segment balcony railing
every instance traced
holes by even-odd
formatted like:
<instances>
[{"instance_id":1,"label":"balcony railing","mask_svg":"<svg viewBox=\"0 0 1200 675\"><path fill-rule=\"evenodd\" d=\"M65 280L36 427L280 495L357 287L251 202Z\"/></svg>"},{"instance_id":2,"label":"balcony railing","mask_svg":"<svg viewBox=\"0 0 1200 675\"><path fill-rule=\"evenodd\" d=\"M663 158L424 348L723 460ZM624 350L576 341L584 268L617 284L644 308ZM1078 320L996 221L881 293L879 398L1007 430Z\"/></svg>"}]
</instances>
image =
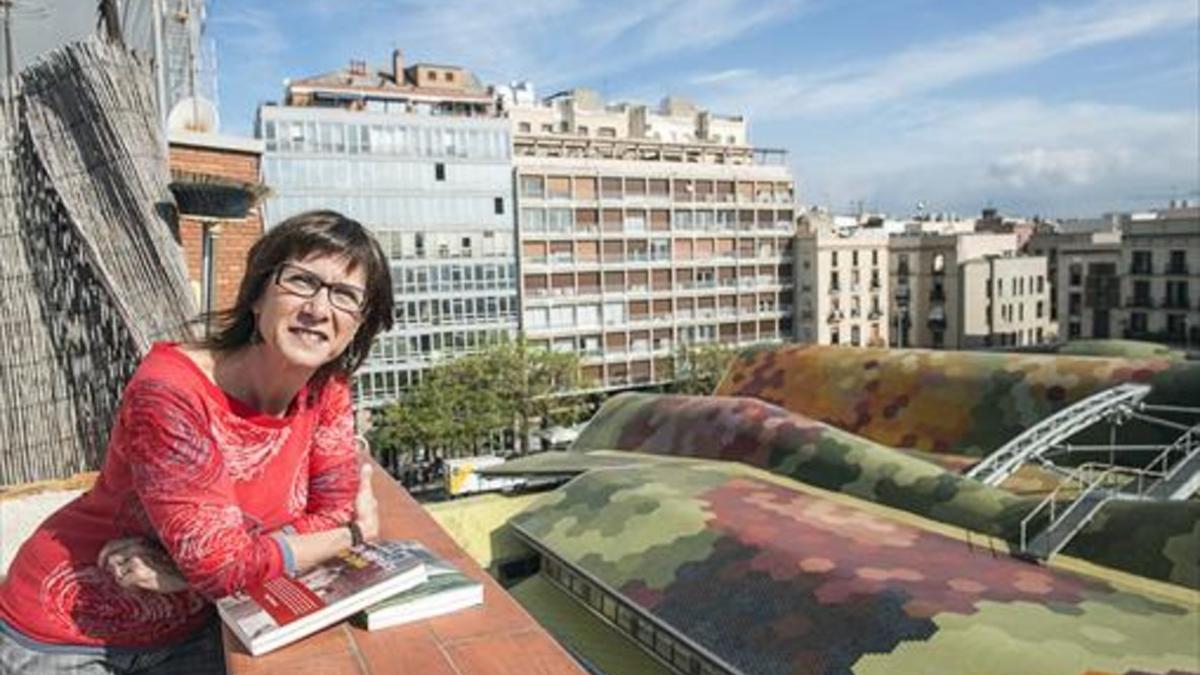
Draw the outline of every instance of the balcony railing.
<instances>
[{"instance_id":1,"label":"balcony railing","mask_svg":"<svg viewBox=\"0 0 1200 675\"><path fill-rule=\"evenodd\" d=\"M1168 275L1186 275L1190 274L1188 265L1186 263L1180 264L1169 264L1165 267L1164 273Z\"/></svg>"},{"instance_id":2,"label":"balcony railing","mask_svg":"<svg viewBox=\"0 0 1200 675\"><path fill-rule=\"evenodd\" d=\"M1126 307L1139 308L1153 308L1155 305L1153 300L1149 297L1139 296L1134 296L1136 297L1126 299L1125 304Z\"/></svg>"},{"instance_id":3,"label":"balcony railing","mask_svg":"<svg viewBox=\"0 0 1200 675\"><path fill-rule=\"evenodd\" d=\"M1185 295L1180 297L1170 297L1164 298L1161 307L1169 309L1189 309L1191 304L1189 300Z\"/></svg>"}]
</instances>

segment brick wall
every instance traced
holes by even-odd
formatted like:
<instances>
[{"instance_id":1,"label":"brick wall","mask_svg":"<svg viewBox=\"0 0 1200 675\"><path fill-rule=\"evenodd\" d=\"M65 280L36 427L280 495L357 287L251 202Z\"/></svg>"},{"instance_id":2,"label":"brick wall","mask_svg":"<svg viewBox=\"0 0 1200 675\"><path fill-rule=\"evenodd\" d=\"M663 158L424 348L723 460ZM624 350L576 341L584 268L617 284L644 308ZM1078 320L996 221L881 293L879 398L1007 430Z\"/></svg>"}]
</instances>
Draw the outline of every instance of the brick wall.
<instances>
[{"instance_id":1,"label":"brick wall","mask_svg":"<svg viewBox=\"0 0 1200 675\"><path fill-rule=\"evenodd\" d=\"M224 220L215 228L214 255L214 309L230 308L236 299L238 287L245 270L245 260L248 249L262 236L263 226L260 209L256 208L243 220L234 221ZM259 182L260 155L250 152L170 144L170 167L174 169L219 176L247 182ZM199 305L202 277L201 271L202 253L202 224L194 219L183 217L180 223L180 232L190 280Z\"/></svg>"}]
</instances>

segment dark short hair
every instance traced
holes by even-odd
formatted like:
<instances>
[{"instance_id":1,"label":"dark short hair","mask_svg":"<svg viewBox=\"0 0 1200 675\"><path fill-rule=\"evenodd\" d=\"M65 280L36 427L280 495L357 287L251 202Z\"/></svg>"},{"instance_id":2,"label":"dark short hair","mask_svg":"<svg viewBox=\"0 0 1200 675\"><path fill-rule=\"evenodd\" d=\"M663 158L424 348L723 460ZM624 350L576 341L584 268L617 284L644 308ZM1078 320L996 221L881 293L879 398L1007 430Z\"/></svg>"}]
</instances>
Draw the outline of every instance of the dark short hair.
<instances>
[{"instance_id":1,"label":"dark short hair","mask_svg":"<svg viewBox=\"0 0 1200 675\"><path fill-rule=\"evenodd\" d=\"M245 271L234 306L203 318L213 329L199 344L213 351L231 351L256 340L257 328L253 306L266 290L281 264L319 254L346 257L351 271L363 268L366 280L366 298L357 332L341 356L320 368L312 378L317 390L329 377L336 376L348 379L366 358L376 334L393 326L393 291L389 264L379 244L366 228L356 221L331 210L315 210L292 216L270 230L252 246L247 255Z\"/></svg>"}]
</instances>

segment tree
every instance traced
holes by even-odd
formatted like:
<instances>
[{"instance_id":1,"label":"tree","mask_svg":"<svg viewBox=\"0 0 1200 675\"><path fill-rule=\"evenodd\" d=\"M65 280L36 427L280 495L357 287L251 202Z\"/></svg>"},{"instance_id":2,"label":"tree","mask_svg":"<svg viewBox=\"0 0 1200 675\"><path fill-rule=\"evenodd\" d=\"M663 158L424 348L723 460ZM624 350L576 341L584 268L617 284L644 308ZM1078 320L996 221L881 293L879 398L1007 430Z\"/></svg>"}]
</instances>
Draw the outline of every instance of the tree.
<instances>
[{"instance_id":1,"label":"tree","mask_svg":"<svg viewBox=\"0 0 1200 675\"><path fill-rule=\"evenodd\" d=\"M398 454L407 459L475 455L506 432L516 433L521 452L528 452L528 435L535 422L544 427L575 422L581 415L583 400L576 392L584 387L578 355L531 347L522 339L500 341L479 352L441 363L426 372L420 382L407 390L401 400L383 409L377 416L371 435L372 446L379 449L381 456L393 462Z\"/></svg>"},{"instance_id":2,"label":"tree","mask_svg":"<svg viewBox=\"0 0 1200 675\"><path fill-rule=\"evenodd\" d=\"M736 349L721 343L683 344L675 351L673 381L667 388L672 393L688 395L711 395L738 353Z\"/></svg>"}]
</instances>

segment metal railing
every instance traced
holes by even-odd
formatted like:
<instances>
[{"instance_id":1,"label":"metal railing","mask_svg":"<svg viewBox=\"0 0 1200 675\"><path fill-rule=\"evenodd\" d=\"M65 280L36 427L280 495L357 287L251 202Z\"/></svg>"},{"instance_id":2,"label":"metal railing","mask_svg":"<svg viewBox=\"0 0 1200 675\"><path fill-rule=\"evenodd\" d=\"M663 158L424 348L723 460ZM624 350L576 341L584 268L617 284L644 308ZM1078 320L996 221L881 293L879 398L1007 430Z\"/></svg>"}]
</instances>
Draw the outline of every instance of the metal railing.
<instances>
[{"instance_id":1,"label":"metal railing","mask_svg":"<svg viewBox=\"0 0 1200 675\"><path fill-rule=\"evenodd\" d=\"M1087 462L1065 474L1063 480L1020 523L1020 548L1022 552L1047 559L1063 548L1094 516L1105 503L1112 500L1183 499L1194 489L1195 478L1200 472L1200 424L1189 428L1142 468L1118 466L1099 462ZM1030 527L1045 511L1049 522L1040 533L1030 540ZM1179 482L1180 472L1190 467L1192 473ZM1064 499L1072 493L1074 497Z\"/></svg>"},{"instance_id":2,"label":"metal railing","mask_svg":"<svg viewBox=\"0 0 1200 675\"><path fill-rule=\"evenodd\" d=\"M1022 552L1045 559L1054 555L1081 529L1086 525L1100 508L1109 501L1120 498L1138 499L1143 497L1147 489L1161 477L1144 470L1098 463L1085 463L1074 470L1021 521L1019 545ZM1031 524L1044 512L1048 514L1048 524L1035 538L1030 539ZM1074 492L1076 497L1064 501L1064 495Z\"/></svg>"},{"instance_id":3,"label":"metal railing","mask_svg":"<svg viewBox=\"0 0 1200 675\"><path fill-rule=\"evenodd\" d=\"M1149 394L1150 386L1142 384L1126 383L1105 390L1076 402L1041 421L1004 445L970 470L965 476L995 486L1017 471L1024 462L1042 455L1064 440L1102 419L1113 414L1123 414Z\"/></svg>"}]
</instances>

